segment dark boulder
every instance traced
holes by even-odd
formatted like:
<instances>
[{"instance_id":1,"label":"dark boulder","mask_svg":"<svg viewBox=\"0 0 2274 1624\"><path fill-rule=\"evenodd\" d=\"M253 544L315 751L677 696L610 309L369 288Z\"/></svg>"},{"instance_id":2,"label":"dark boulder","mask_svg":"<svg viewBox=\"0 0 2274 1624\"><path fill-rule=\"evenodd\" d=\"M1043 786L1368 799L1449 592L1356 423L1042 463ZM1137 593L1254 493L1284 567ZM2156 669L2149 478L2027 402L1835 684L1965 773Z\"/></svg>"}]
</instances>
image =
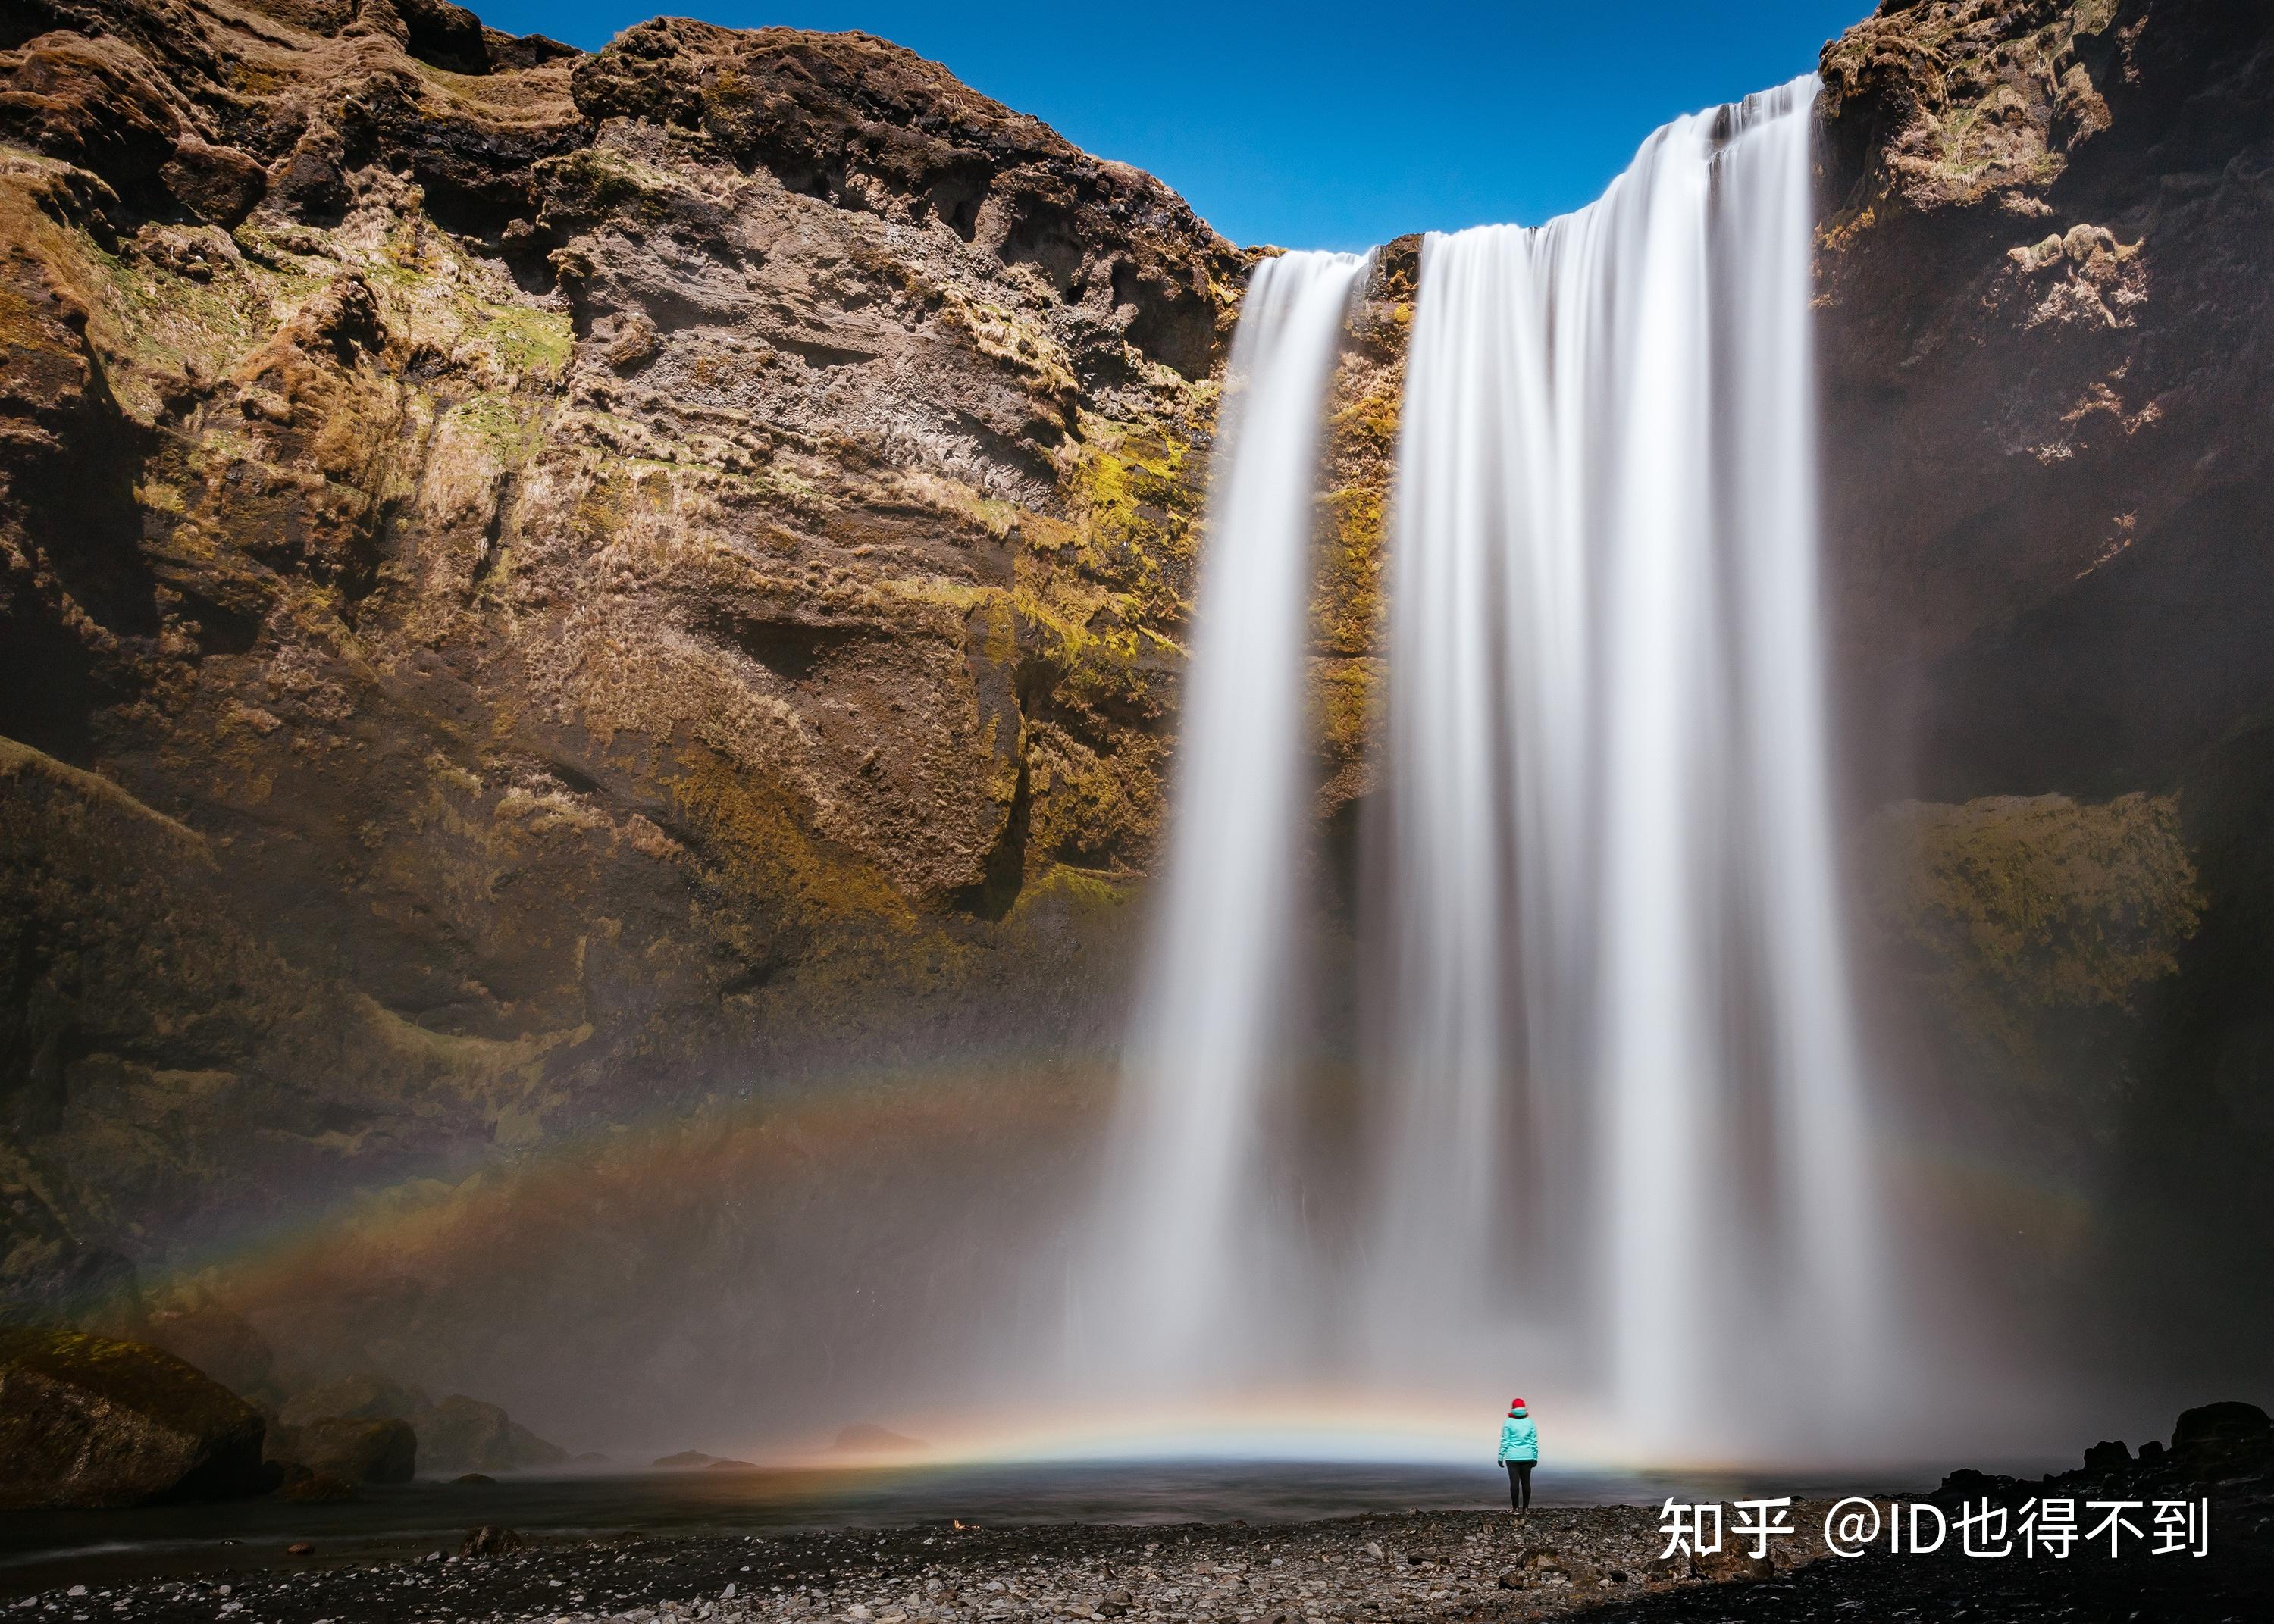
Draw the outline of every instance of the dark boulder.
<instances>
[{"instance_id":1,"label":"dark boulder","mask_svg":"<svg viewBox=\"0 0 2274 1624\"><path fill-rule=\"evenodd\" d=\"M405 25L405 45L411 56L449 71L469 75L487 74L493 65L484 26L475 13L448 0L395 0L395 9Z\"/></svg>"},{"instance_id":2,"label":"dark boulder","mask_svg":"<svg viewBox=\"0 0 2274 1624\"><path fill-rule=\"evenodd\" d=\"M229 229L242 222L262 198L268 185L266 169L255 157L235 147L208 144L192 135L179 139L173 155L161 167L160 177L169 191L199 218Z\"/></svg>"},{"instance_id":3,"label":"dark boulder","mask_svg":"<svg viewBox=\"0 0 2274 1624\"><path fill-rule=\"evenodd\" d=\"M2274 1422L2259 1406L2239 1401L2225 1401L2193 1408L2181 1413L2174 1428L2171 1449L2185 1464L2196 1469L2252 1464L2274 1457Z\"/></svg>"},{"instance_id":4,"label":"dark boulder","mask_svg":"<svg viewBox=\"0 0 2274 1624\"><path fill-rule=\"evenodd\" d=\"M299 1426L295 1441L295 1456L320 1477L331 1477L352 1484L409 1483L415 1474L418 1452L417 1437L409 1423L397 1419L323 1417Z\"/></svg>"},{"instance_id":5,"label":"dark boulder","mask_svg":"<svg viewBox=\"0 0 2274 1624\"><path fill-rule=\"evenodd\" d=\"M275 1479L261 1458L265 1423L252 1406L178 1357L142 1344L54 1329L0 1327L0 1507L121 1507L164 1500L226 1500L266 1492Z\"/></svg>"},{"instance_id":6,"label":"dark boulder","mask_svg":"<svg viewBox=\"0 0 2274 1624\"><path fill-rule=\"evenodd\" d=\"M2104 1440L2090 1447L2084 1455L2083 1466L2087 1473L2102 1474L2120 1471L2132 1464L2132 1455L2127 1445L2120 1440Z\"/></svg>"},{"instance_id":7,"label":"dark boulder","mask_svg":"<svg viewBox=\"0 0 2274 1624\"><path fill-rule=\"evenodd\" d=\"M1988 1474L1973 1468L1962 1468L1947 1474L1937 1490L1928 1498L1936 1504L1946 1507L1977 1499L2000 1499L2014 1488L2016 1480L2010 1476Z\"/></svg>"},{"instance_id":8,"label":"dark boulder","mask_svg":"<svg viewBox=\"0 0 2274 1624\"><path fill-rule=\"evenodd\" d=\"M468 1531L462 1544L460 1554L466 1557L485 1557L508 1554L522 1548L525 1541L515 1530L491 1525L483 1525Z\"/></svg>"}]
</instances>

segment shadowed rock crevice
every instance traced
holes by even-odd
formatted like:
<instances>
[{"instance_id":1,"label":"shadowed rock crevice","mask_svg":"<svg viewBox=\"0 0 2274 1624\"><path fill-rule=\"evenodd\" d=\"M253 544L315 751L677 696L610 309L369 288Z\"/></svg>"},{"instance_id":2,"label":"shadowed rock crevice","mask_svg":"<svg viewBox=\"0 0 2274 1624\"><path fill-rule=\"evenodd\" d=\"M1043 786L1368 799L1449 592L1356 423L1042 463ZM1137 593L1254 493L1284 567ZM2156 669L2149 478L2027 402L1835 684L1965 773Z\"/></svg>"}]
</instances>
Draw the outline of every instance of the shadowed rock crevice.
<instances>
[{"instance_id":1,"label":"shadowed rock crevice","mask_svg":"<svg viewBox=\"0 0 2274 1624\"><path fill-rule=\"evenodd\" d=\"M793 618L772 618L725 605L709 615L706 628L787 682L798 684L814 676L818 667L858 650L863 644L883 641L880 628L871 625L802 621Z\"/></svg>"},{"instance_id":2,"label":"shadowed rock crevice","mask_svg":"<svg viewBox=\"0 0 2274 1624\"><path fill-rule=\"evenodd\" d=\"M1006 917L1017 902L1025 878L1031 816L1031 786L1028 768L1023 759L1019 766L1015 788L999 837L985 858L980 880L952 894L950 906L985 921L997 921Z\"/></svg>"}]
</instances>

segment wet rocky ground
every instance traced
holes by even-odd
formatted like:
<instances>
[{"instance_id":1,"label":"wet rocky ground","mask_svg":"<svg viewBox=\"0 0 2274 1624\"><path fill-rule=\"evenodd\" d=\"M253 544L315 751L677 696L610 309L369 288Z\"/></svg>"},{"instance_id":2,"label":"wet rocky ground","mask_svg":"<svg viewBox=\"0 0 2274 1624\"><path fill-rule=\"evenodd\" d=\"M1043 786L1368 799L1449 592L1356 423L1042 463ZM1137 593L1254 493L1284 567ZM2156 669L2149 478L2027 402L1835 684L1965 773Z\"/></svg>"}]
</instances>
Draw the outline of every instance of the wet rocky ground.
<instances>
[{"instance_id":1,"label":"wet rocky ground","mask_svg":"<svg viewBox=\"0 0 2274 1624\"><path fill-rule=\"evenodd\" d=\"M1190 1620L1209 1624L1565 1618L1593 1620L1915 1620L1926 1624L2005 1624L2008 1620L2215 1621L2274 1617L2274 1506L2257 1497L2217 1503L2209 1556L2148 1555L2145 1540L2120 1560L2080 1548L2063 1560L1875 1554L1844 1560L1824 1551L1824 1505L1802 1503L1769 1565L1736 1554L1665 1560L1659 1509L1627 1507L1539 1509L1520 1521L1503 1512L1382 1515L1279 1525L937 1527L764 1538L551 1541L485 1557L439 1553L402 1564L325 1568L320 1549L302 1569L44 1593L9 1603L0 1616L64 1620L230 1620L231 1624L668 1624L796 1620L862 1624L1012 1624L1012 1620Z\"/></svg>"}]
</instances>

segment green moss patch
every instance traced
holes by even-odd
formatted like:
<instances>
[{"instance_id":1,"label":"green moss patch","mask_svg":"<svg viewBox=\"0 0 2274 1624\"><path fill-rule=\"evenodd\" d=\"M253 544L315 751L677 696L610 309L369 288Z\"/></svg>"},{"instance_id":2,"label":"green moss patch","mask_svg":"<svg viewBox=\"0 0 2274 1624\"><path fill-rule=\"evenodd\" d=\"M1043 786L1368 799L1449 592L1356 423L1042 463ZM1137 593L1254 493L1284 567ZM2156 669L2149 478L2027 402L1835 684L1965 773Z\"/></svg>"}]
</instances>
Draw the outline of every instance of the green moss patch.
<instances>
[{"instance_id":1,"label":"green moss patch","mask_svg":"<svg viewBox=\"0 0 2274 1624\"><path fill-rule=\"evenodd\" d=\"M183 1360L147 1345L72 1331L35 1327L0 1327L0 1371L17 1367L78 1388L175 1430L192 1432L230 1430L255 1418L250 1405Z\"/></svg>"},{"instance_id":2,"label":"green moss patch","mask_svg":"<svg viewBox=\"0 0 2274 1624\"><path fill-rule=\"evenodd\" d=\"M2099 1009L2130 1011L2142 989L2178 970L2178 950L2196 930L2205 902L2182 835L2177 798L2132 793L2097 806L2060 796L1986 799L1955 806L1906 801L1875 816L1866 837L1872 852L1872 907L1882 926L1936 981L1975 1030L2021 1055L2034 1049L2033 1027L2045 1015Z\"/></svg>"}]
</instances>

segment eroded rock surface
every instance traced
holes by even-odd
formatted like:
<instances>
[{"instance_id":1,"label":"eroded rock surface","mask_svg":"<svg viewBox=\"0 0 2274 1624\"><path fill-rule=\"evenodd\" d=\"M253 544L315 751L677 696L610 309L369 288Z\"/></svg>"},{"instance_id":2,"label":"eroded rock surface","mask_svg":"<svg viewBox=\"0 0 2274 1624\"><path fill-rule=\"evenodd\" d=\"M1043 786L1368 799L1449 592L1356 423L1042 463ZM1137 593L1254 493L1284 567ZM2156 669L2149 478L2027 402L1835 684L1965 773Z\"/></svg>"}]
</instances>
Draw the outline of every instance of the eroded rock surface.
<instances>
[{"instance_id":1,"label":"eroded rock surface","mask_svg":"<svg viewBox=\"0 0 2274 1624\"><path fill-rule=\"evenodd\" d=\"M1246 262L1150 177L1098 160L883 41L659 20L593 55L500 34L448 4L33 0L7 12L0 60L0 1103L11 1297L53 1307L115 1289L123 1214L162 1232L486 1155L709 1086L723 1065L746 1087L823 1052L939 1051L1039 1011L1077 1049L1118 1019L1123 881L1151 852L1216 367Z\"/></svg>"},{"instance_id":2,"label":"eroded rock surface","mask_svg":"<svg viewBox=\"0 0 2274 1624\"><path fill-rule=\"evenodd\" d=\"M2274 1316L2263 1279L2274 1213L2248 1168L2274 1147L2267 956L2274 951L2274 882L2262 853L2274 790L2274 442L2260 429L2273 390L2274 12L2233 0L1926 0L1884 5L1823 56L1826 200L1818 259L1831 554L1850 764L1864 804L1923 794L1865 818L1854 846L1876 922L1884 1072L1940 1156L1989 1155L2054 1193L2026 1213L1989 1187L1942 1195L2005 1268L1986 1289L2046 1331L2060 1302L2088 1317L2110 1292L2155 1308L2135 1315L2143 1353L2199 1384L2243 1380Z\"/></svg>"},{"instance_id":3,"label":"eroded rock surface","mask_svg":"<svg viewBox=\"0 0 2274 1624\"><path fill-rule=\"evenodd\" d=\"M75 1333L0 1326L0 1507L125 1507L161 1500L225 1500L263 1492L271 1484L262 1462L263 1421L251 1406L178 1358L144 1345Z\"/></svg>"},{"instance_id":4,"label":"eroded rock surface","mask_svg":"<svg viewBox=\"0 0 2274 1624\"><path fill-rule=\"evenodd\" d=\"M2274 583L2274 453L2258 426L2274 374L2274 297L2263 274L2274 234L2274 19L2244 0L1892 0L1824 53L1828 202L1819 261L1834 533L1848 664L1859 680L1856 751L1883 787L1903 778L1941 796L2141 789L2243 724L2274 714L2274 660L2262 609Z\"/></svg>"}]
</instances>

